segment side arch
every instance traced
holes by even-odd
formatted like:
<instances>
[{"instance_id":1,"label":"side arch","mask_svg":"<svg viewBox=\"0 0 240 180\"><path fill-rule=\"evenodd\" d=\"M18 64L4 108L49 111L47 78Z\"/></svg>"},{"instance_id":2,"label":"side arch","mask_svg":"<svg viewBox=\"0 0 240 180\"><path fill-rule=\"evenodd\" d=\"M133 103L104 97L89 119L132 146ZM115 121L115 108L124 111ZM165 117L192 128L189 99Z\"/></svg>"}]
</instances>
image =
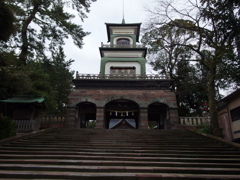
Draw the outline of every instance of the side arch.
<instances>
[{"instance_id":1,"label":"side arch","mask_svg":"<svg viewBox=\"0 0 240 180\"><path fill-rule=\"evenodd\" d=\"M163 103L156 102L151 104L148 107L148 125L150 129L166 129L168 128L169 114L169 106Z\"/></svg>"},{"instance_id":2,"label":"side arch","mask_svg":"<svg viewBox=\"0 0 240 180\"><path fill-rule=\"evenodd\" d=\"M96 104L89 102L80 102L82 103L78 103L76 107L77 108L76 115L76 124L77 128L87 128L90 121L96 121Z\"/></svg>"}]
</instances>

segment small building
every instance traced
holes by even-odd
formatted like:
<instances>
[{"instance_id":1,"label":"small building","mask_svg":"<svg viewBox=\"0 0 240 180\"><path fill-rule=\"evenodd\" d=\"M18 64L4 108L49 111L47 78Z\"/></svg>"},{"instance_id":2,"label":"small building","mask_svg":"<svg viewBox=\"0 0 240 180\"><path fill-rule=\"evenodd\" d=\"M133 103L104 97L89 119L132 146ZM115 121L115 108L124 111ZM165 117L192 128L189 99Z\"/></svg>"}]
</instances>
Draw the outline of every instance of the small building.
<instances>
[{"instance_id":1,"label":"small building","mask_svg":"<svg viewBox=\"0 0 240 180\"><path fill-rule=\"evenodd\" d=\"M223 130L223 134L225 139L229 141L240 141L240 90L236 90L236 91L222 99L221 102L223 104L218 110L218 118L220 126Z\"/></svg>"},{"instance_id":2,"label":"small building","mask_svg":"<svg viewBox=\"0 0 240 180\"><path fill-rule=\"evenodd\" d=\"M96 120L96 128L111 129L122 128L145 129L149 128L149 122L159 129L168 129L176 127L179 123L176 96L174 92L174 86L173 81L166 75L150 75L146 74L146 60L147 48L139 43L140 27L142 23L126 23L123 19L123 23L106 23L106 27L108 40L108 44L102 44L99 49L101 58L100 69L100 74L82 74L77 72L76 76L73 82L75 86L74 90L70 93L67 111L66 126L72 128L85 128L90 120Z\"/></svg>"},{"instance_id":3,"label":"small building","mask_svg":"<svg viewBox=\"0 0 240 180\"><path fill-rule=\"evenodd\" d=\"M25 95L21 96L17 96L4 100L0 100L2 104L4 115L10 117L16 124L18 132L23 131L30 131L39 129L40 125L39 123L35 121L36 111L39 109L46 109L44 100L45 101L44 97L40 96L34 96Z\"/></svg>"}]
</instances>

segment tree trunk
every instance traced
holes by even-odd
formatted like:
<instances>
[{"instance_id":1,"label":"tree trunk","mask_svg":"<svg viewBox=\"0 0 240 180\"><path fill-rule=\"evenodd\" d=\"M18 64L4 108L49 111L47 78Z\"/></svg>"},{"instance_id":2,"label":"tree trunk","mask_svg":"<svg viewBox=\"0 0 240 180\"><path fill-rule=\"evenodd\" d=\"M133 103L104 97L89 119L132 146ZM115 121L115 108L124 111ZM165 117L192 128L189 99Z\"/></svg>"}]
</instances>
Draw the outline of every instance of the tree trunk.
<instances>
[{"instance_id":1,"label":"tree trunk","mask_svg":"<svg viewBox=\"0 0 240 180\"><path fill-rule=\"evenodd\" d=\"M222 136L221 131L219 125L218 118L218 114L216 104L216 97L215 80L215 76L214 72L211 72L209 79L208 92L208 96L210 112L210 123L212 130L213 135L220 137Z\"/></svg>"},{"instance_id":2,"label":"tree trunk","mask_svg":"<svg viewBox=\"0 0 240 180\"><path fill-rule=\"evenodd\" d=\"M240 64L240 34L238 35L236 35L235 38L235 42L237 50L237 56L239 66Z\"/></svg>"},{"instance_id":3,"label":"tree trunk","mask_svg":"<svg viewBox=\"0 0 240 180\"><path fill-rule=\"evenodd\" d=\"M27 17L25 21L23 21L23 25L21 30L21 34L22 42L21 51L19 57L20 62L23 62L21 63L26 64L28 52L29 45L27 31L28 31L28 27L29 25L35 17L36 13L39 11L39 7L40 7L42 3L40 0L36 5L35 3L33 10L31 11L29 16Z\"/></svg>"}]
</instances>

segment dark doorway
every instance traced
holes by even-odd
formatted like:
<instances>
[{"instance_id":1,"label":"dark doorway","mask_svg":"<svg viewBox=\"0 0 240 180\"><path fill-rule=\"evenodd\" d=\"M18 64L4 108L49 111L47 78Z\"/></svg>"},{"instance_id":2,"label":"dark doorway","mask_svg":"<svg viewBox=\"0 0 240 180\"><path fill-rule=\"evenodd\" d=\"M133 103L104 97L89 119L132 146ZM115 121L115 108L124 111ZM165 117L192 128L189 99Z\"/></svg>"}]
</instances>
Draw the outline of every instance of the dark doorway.
<instances>
[{"instance_id":1,"label":"dark doorway","mask_svg":"<svg viewBox=\"0 0 240 180\"><path fill-rule=\"evenodd\" d=\"M167 121L168 116L167 111L168 113L168 106L162 103L153 103L148 106L148 124L150 129L165 129Z\"/></svg>"},{"instance_id":2,"label":"dark doorway","mask_svg":"<svg viewBox=\"0 0 240 180\"><path fill-rule=\"evenodd\" d=\"M78 106L78 117L79 127L82 128L87 128L90 121L96 121L96 105L92 103L86 102L82 103L81 102Z\"/></svg>"},{"instance_id":3,"label":"dark doorway","mask_svg":"<svg viewBox=\"0 0 240 180\"><path fill-rule=\"evenodd\" d=\"M114 100L106 104L105 109L105 127L108 129L129 129L129 128L133 129L137 129L139 125L138 123L139 119L139 108L138 104L132 101L124 99L120 99L118 100Z\"/></svg>"}]
</instances>

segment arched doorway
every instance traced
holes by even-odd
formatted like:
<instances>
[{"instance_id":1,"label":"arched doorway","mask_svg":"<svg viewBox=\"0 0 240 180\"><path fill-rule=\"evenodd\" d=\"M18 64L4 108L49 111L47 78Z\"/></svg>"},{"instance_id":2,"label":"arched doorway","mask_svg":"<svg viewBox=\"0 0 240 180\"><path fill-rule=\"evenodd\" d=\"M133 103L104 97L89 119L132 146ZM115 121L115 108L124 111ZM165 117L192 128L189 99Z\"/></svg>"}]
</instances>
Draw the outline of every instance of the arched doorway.
<instances>
[{"instance_id":1,"label":"arched doorway","mask_svg":"<svg viewBox=\"0 0 240 180\"><path fill-rule=\"evenodd\" d=\"M96 105L92 103L88 102L86 102L78 104L77 109L78 107L78 115L77 113L78 125L76 125L80 128L87 128L90 121L96 121Z\"/></svg>"},{"instance_id":2,"label":"arched doorway","mask_svg":"<svg viewBox=\"0 0 240 180\"><path fill-rule=\"evenodd\" d=\"M153 103L148 106L148 124L150 129L166 129L167 127L167 120L169 116L168 113L168 106L166 104L160 103Z\"/></svg>"},{"instance_id":3,"label":"arched doorway","mask_svg":"<svg viewBox=\"0 0 240 180\"><path fill-rule=\"evenodd\" d=\"M110 102L105 105L105 127L108 129L137 129L139 125L138 123L139 119L139 105L136 103L132 101L124 99L120 99L118 100L114 100Z\"/></svg>"}]
</instances>

